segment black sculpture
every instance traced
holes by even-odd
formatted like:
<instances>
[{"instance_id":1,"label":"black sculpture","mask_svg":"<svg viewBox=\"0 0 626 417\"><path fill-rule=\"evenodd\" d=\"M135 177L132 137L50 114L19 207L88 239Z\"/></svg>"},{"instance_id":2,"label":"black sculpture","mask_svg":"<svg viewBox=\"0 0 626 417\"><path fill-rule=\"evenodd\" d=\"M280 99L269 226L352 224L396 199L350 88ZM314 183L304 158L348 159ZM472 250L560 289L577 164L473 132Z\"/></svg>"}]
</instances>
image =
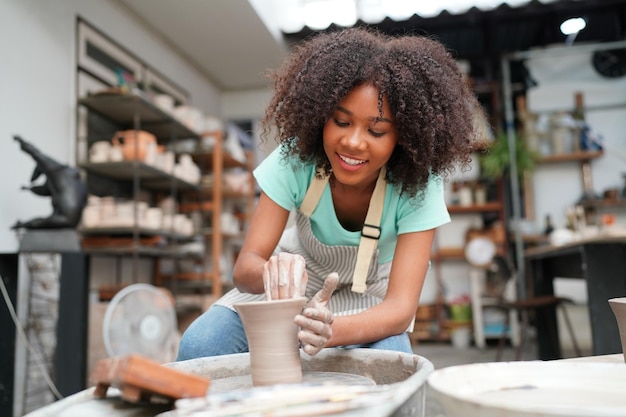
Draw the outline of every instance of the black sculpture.
<instances>
[{"instance_id":1,"label":"black sculpture","mask_svg":"<svg viewBox=\"0 0 626 417\"><path fill-rule=\"evenodd\" d=\"M20 187L24 190L29 190L38 196L48 196L52 198L53 213L47 218L40 217L25 222L17 221L11 229L50 229L75 228L80 222L83 210L87 203L88 190L81 177L78 169L60 163L42 153L34 146L18 136L14 136L15 140L19 142L22 150L31 156L37 163L30 180L32 185ZM32 184L43 174L46 178L45 184L40 185Z\"/></svg>"}]
</instances>

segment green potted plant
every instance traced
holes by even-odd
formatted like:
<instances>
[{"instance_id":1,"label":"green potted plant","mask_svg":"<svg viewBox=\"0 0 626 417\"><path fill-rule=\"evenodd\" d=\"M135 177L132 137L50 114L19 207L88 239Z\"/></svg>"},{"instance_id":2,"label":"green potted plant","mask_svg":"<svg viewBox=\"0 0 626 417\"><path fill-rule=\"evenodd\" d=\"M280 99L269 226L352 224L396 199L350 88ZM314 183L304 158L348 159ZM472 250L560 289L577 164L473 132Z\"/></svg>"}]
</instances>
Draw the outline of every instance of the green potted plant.
<instances>
[{"instance_id":1,"label":"green potted plant","mask_svg":"<svg viewBox=\"0 0 626 417\"><path fill-rule=\"evenodd\" d=\"M452 298L448 301L449 315L449 323L451 341L454 347L461 348L466 348L469 346L471 338L472 316L472 309L470 296L467 294L463 294Z\"/></svg>"},{"instance_id":2,"label":"green potted plant","mask_svg":"<svg viewBox=\"0 0 626 417\"><path fill-rule=\"evenodd\" d=\"M509 174L509 170L511 163L508 136L506 132L500 131L497 135L494 141L490 143L489 147L479 155L479 162L482 176L491 179L497 179ZM538 158L538 153L530 149L524 140L517 134L515 134L515 146L517 169L520 180L524 177L525 174L533 171L535 166L535 162Z\"/></svg>"},{"instance_id":3,"label":"green potted plant","mask_svg":"<svg viewBox=\"0 0 626 417\"><path fill-rule=\"evenodd\" d=\"M457 323L463 324L467 323L471 323L472 318L471 305L471 300L469 294L464 294L451 298L448 303L449 308L450 312L450 320Z\"/></svg>"}]
</instances>

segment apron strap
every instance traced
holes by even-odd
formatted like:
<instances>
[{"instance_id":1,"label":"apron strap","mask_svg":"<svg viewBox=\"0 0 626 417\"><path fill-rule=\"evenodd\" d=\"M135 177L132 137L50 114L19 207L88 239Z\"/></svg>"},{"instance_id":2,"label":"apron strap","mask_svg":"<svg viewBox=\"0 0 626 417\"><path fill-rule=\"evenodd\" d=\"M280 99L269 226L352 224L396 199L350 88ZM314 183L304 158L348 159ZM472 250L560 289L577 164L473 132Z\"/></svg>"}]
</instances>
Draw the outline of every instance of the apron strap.
<instances>
[{"instance_id":1,"label":"apron strap","mask_svg":"<svg viewBox=\"0 0 626 417\"><path fill-rule=\"evenodd\" d=\"M354 270L351 292L364 293L367 287L366 280L370 264L374 254L381 234L381 230L380 226L384 204L385 194L386 194L385 167L382 167L373 192L364 224L361 233L361 237L357 254L357 258Z\"/></svg>"},{"instance_id":2,"label":"apron strap","mask_svg":"<svg viewBox=\"0 0 626 417\"><path fill-rule=\"evenodd\" d=\"M361 236L357 254L357 258L354 270L351 291L359 293L364 293L367 287L366 282L369 266L376 250L377 244L381 234L380 226L384 204L386 189L385 175L386 171L385 167L382 167L373 192L364 224L361 232ZM307 191L299 210L307 217L311 216L316 207L329 179L329 175L324 175L317 172Z\"/></svg>"},{"instance_id":3,"label":"apron strap","mask_svg":"<svg viewBox=\"0 0 626 417\"><path fill-rule=\"evenodd\" d=\"M330 175L325 175L318 171L315 175L306 193L300 208L301 212L309 219L316 207L323 192L325 187L329 180Z\"/></svg>"}]
</instances>

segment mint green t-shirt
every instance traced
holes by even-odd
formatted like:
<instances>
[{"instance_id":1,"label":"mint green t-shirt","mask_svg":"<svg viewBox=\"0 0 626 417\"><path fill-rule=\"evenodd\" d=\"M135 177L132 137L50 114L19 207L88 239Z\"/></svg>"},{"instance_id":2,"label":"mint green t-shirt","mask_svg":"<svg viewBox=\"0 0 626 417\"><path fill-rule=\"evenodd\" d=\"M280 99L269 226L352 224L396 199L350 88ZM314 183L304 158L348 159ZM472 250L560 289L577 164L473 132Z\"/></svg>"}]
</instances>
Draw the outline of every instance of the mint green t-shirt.
<instances>
[{"instance_id":1,"label":"mint green t-shirt","mask_svg":"<svg viewBox=\"0 0 626 417\"><path fill-rule=\"evenodd\" d=\"M450 222L450 217L445 204L442 179L432 176L421 200L419 197L410 198L405 194L401 196L399 187L387 184L381 224L381 234L378 244L380 264L392 261L398 234L429 230ZM254 170L253 174L262 191L277 204L289 211L299 208L315 173L315 165L305 164L295 157L283 158L279 146ZM360 239L360 231L354 232L345 230L336 217L329 185L327 185L316 208L310 218L312 230L317 239L325 245L343 245L358 246Z\"/></svg>"}]
</instances>

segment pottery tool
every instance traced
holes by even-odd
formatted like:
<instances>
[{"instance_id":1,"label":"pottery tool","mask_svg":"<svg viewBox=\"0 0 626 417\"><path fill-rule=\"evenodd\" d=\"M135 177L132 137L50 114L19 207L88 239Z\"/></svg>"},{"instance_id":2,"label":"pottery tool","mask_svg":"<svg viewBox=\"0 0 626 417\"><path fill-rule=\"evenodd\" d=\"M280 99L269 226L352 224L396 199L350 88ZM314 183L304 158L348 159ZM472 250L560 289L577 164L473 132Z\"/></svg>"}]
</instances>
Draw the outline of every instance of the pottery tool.
<instances>
[{"instance_id":1,"label":"pottery tool","mask_svg":"<svg viewBox=\"0 0 626 417\"><path fill-rule=\"evenodd\" d=\"M277 385L270 387L256 387L249 390L237 391L198 398L180 400L176 402L176 409L158 415L158 417L233 417L237 416L292 417L318 416L370 407L375 404L388 400L394 391L387 385L367 386L327 384L307 384Z\"/></svg>"}]
</instances>

